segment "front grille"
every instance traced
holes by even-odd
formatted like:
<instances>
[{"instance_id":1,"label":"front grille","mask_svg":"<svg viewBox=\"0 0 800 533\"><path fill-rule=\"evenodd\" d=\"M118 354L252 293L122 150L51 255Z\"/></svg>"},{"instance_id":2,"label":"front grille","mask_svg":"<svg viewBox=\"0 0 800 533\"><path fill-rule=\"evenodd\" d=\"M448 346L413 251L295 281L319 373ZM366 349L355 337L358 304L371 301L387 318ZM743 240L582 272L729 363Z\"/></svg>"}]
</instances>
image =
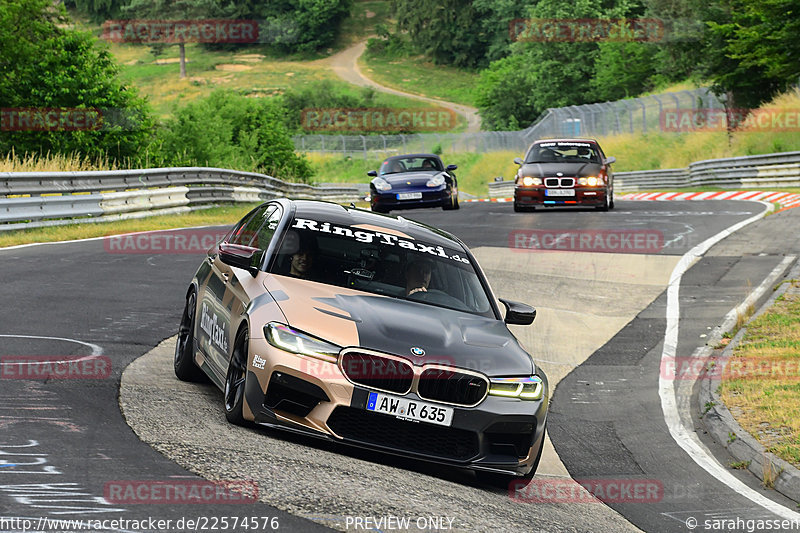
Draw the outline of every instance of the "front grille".
<instances>
[{"instance_id":1,"label":"front grille","mask_svg":"<svg viewBox=\"0 0 800 533\"><path fill-rule=\"evenodd\" d=\"M420 376L417 391L421 398L461 405L470 406L476 405L484 399L488 390L488 383L486 379L480 376L437 367L424 370Z\"/></svg>"},{"instance_id":2,"label":"front grille","mask_svg":"<svg viewBox=\"0 0 800 533\"><path fill-rule=\"evenodd\" d=\"M553 177L549 178L545 178L544 182L546 187L554 187L569 188L574 187L575 183L575 179L571 177L567 178L562 178Z\"/></svg>"},{"instance_id":3,"label":"front grille","mask_svg":"<svg viewBox=\"0 0 800 533\"><path fill-rule=\"evenodd\" d=\"M479 449L478 437L476 433L465 430L424 423L417 423L400 420L390 416L350 407L338 406L328 419L327 423L331 430L343 438L374 445L453 460L465 461L477 456Z\"/></svg>"},{"instance_id":4,"label":"front grille","mask_svg":"<svg viewBox=\"0 0 800 533\"><path fill-rule=\"evenodd\" d=\"M351 382L368 387L394 393L405 394L410 391L413 379L413 368L410 363L397 359L359 352L344 352L340 359L340 366L342 371Z\"/></svg>"}]
</instances>

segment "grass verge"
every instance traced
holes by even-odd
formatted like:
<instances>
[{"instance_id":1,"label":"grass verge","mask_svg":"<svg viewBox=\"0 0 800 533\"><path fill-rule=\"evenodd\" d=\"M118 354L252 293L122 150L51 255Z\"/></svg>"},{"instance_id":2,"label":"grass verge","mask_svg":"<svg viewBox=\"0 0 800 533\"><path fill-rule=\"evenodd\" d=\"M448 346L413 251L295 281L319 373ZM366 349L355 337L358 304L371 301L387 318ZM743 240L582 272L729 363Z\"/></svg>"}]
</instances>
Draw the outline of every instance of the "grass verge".
<instances>
[{"instance_id":1,"label":"grass verge","mask_svg":"<svg viewBox=\"0 0 800 533\"><path fill-rule=\"evenodd\" d=\"M359 64L364 75L385 86L406 92L474 107L475 99L474 88L479 77L477 73L443 65L435 65L421 57L401 58L390 59L374 55L367 52L360 59Z\"/></svg>"},{"instance_id":2,"label":"grass verge","mask_svg":"<svg viewBox=\"0 0 800 533\"><path fill-rule=\"evenodd\" d=\"M0 232L0 247L4 247L37 242L51 242L91 238L142 231L159 230L198 226L231 225L235 223L257 204L235 204L215 207L198 211L181 214L156 216L143 218L99 223L78 223L69 225Z\"/></svg>"},{"instance_id":3,"label":"grass verge","mask_svg":"<svg viewBox=\"0 0 800 533\"><path fill-rule=\"evenodd\" d=\"M741 342L735 349L720 386L720 396L743 429L753 435L767 450L800 468L800 290L800 283L794 282L794 288L778 299L770 310L750 323Z\"/></svg>"}]
</instances>

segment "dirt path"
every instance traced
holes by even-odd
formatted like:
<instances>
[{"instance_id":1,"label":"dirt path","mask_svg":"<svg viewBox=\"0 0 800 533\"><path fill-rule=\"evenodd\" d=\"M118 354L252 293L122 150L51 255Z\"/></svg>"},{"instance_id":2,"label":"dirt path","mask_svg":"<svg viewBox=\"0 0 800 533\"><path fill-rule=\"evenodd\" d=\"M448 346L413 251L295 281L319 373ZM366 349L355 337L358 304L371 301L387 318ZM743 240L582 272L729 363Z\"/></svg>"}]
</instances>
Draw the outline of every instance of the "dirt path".
<instances>
[{"instance_id":1,"label":"dirt path","mask_svg":"<svg viewBox=\"0 0 800 533\"><path fill-rule=\"evenodd\" d=\"M481 125L481 120L477 109L472 107L405 92L381 85L365 76L361 71L358 65L358 59L366 49L366 42L361 42L334 55L321 61L328 65L341 78L351 84L364 87L371 87L378 91L432 103L452 110L467 120L467 132L479 132Z\"/></svg>"}]
</instances>

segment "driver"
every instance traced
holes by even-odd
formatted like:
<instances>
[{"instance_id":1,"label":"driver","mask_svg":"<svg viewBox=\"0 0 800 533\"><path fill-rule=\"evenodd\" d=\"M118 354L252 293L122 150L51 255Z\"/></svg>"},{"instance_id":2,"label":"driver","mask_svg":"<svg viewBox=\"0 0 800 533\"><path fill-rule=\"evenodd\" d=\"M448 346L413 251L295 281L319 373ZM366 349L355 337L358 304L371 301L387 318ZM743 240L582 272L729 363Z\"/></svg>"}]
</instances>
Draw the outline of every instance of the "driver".
<instances>
[{"instance_id":1,"label":"driver","mask_svg":"<svg viewBox=\"0 0 800 533\"><path fill-rule=\"evenodd\" d=\"M308 279L312 271L314 263L314 257L316 254L316 243L313 239L306 235L301 235L294 231L288 231L282 244L281 253L289 255L289 271L287 275L303 279Z\"/></svg>"},{"instance_id":2,"label":"driver","mask_svg":"<svg viewBox=\"0 0 800 533\"><path fill-rule=\"evenodd\" d=\"M422 165L422 169L427 170L435 170L435 166L432 160L428 159L425 159Z\"/></svg>"},{"instance_id":3,"label":"driver","mask_svg":"<svg viewBox=\"0 0 800 533\"><path fill-rule=\"evenodd\" d=\"M427 292L430 283L432 270L432 265L430 261L420 260L414 260L408 264L405 271L406 283L406 296L410 296L419 292Z\"/></svg>"}]
</instances>

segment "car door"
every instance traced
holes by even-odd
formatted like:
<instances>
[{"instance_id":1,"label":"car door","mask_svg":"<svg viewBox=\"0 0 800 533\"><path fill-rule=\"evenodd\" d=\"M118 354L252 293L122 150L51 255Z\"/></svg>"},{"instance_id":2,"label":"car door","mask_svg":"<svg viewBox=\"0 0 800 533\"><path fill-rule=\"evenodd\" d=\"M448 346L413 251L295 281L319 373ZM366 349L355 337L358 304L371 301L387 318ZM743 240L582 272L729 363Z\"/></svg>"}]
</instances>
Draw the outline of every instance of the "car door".
<instances>
[{"instance_id":1,"label":"car door","mask_svg":"<svg viewBox=\"0 0 800 533\"><path fill-rule=\"evenodd\" d=\"M219 260L219 244L208 252L206 260L210 267L210 274L207 282L198 295L199 306L198 311L198 329L196 337L200 348L206 356L212 370L220 380L224 379L233 343L231 336L236 334L231 329L231 322L233 303L233 296L228 287L233 275L233 268ZM266 204L256 209L244 219L229 233L224 242L249 246L266 218L278 207L274 204Z\"/></svg>"}]
</instances>

